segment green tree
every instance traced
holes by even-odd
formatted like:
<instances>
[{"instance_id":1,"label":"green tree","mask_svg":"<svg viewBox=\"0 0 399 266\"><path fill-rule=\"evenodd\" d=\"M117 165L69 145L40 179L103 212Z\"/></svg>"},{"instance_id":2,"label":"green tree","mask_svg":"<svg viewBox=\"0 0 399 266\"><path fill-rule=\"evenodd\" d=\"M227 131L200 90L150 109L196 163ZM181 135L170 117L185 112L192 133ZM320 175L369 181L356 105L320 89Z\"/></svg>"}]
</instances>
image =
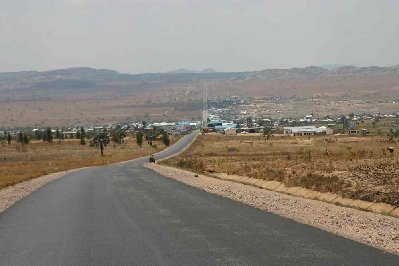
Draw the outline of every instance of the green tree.
<instances>
[{"instance_id":1,"label":"green tree","mask_svg":"<svg viewBox=\"0 0 399 266\"><path fill-rule=\"evenodd\" d=\"M348 129L350 125L349 122L349 121L346 116L342 115L340 118L342 122L343 126L343 129Z\"/></svg>"},{"instance_id":2,"label":"green tree","mask_svg":"<svg viewBox=\"0 0 399 266\"><path fill-rule=\"evenodd\" d=\"M252 117L247 117L246 123L247 121L247 126L248 128L252 128L253 126L253 121Z\"/></svg>"},{"instance_id":3,"label":"green tree","mask_svg":"<svg viewBox=\"0 0 399 266\"><path fill-rule=\"evenodd\" d=\"M30 135L29 134L25 132L23 135L23 142L24 144L28 144L30 141Z\"/></svg>"},{"instance_id":4,"label":"green tree","mask_svg":"<svg viewBox=\"0 0 399 266\"><path fill-rule=\"evenodd\" d=\"M86 134L84 129L82 126L79 131L76 132L79 133L80 140L80 144L83 145L85 145L86 144L85 139Z\"/></svg>"},{"instance_id":5,"label":"green tree","mask_svg":"<svg viewBox=\"0 0 399 266\"><path fill-rule=\"evenodd\" d=\"M40 140L42 138L41 135L41 131L37 130L36 129L34 135L35 133L35 138L36 140Z\"/></svg>"},{"instance_id":6,"label":"green tree","mask_svg":"<svg viewBox=\"0 0 399 266\"><path fill-rule=\"evenodd\" d=\"M56 139L61 139L61 134L59 129L57 127L55 135Z\"/></svg>"},{"instance_id":7,"label":"green tree","mask_svg":"<svg viewBox=\"0 0 399 266\"><path fill-rule=\"evenodd\" d=\"M47 128L44 133L43 136L43 141L47 141L47 142L51 143L53 139L52 132L50 127L47 127Z\"/></svg>"},{"instance_id":8,"label":"green tree","mask_svg":"<svg viewBox=\"0 0 399 266\"><path fill-rule=\"evenodd\" d=\"M30 141L30 137L28 133L23 131L20 131L17 135L16 141L19 143L26 144L28 144Z\"/></svg>"},{"instance_id":9,"label":"green tree","mask_svg":"<svg viewBox=\"0 0 399 266\"><path fill-rule=\"evenodd\" d=\"M12 140L12 136L10 132L8 132L7 137L7 142L10 146Z\"/></svg>"},{"instance_id":10,"label":"green tree","mask_svg":"<svg viewBox=\"0 0 399 266\"><path fill-rule=\"evenodd\" d=\"M58 142L61 143L61 142L64 138L64 134L62 130L61 132L57 127L56 134L56 139L58 139Z\"/></svg>"},{"instance_id":11,"label":"green tree","mask_svg":"<svg viewBox=\"0 0 399 266\"><path fill-rule=\"evenodd\" d=\"M114 143L119 144L121 144L126 136L124 131L122 130L120 125L119 124L116 128L111 131L111 139Z\"/></svg>"},{"instance_id":12,"label":"green tree","mask_svg":"<svg viewBox=\"0 0 399 266\"><path fill-rule=\"evenodd\" d=\"M169 146L170 144L170 139L168 133L165 131L163 131L162 134L162 140L165 146Z\"/></svg>"},{"instance_id":13,"label":"green tree","mask_svg":"<svg viewBox=\"0 0 399 266\"><path fill-rule=\"evenodd\" d=\"M20 131L17 135L16 139L17 143L23 143L24 134L23 131Z\"/></svg>"},{"instance_id":14,"label":"green tree","mask_svg":"<svg viewBox=\"0 0 399 266\"><path fill-rule=\"evenodd\" d=\"M136 141L139 146L142 147L143 141L143 134L140 130L140 132L136 133Z\"/></svg>"},{"instance_id":15,"label":"green tree","mask_svg":"<svg viewBox=\"0 0 399 266\"><path fill-rule=\"evenodd\" d=\"M267 126L265 126L263 130L263 134L267 139L268 140L269 140L271 133L271 127Z\"/></svg>"},{"instance_id":16,"label":"green tree","mask_svg":"<svg viewBox=\"0 0 399 266\"><path fill-rule=\"evenodd\" d=\"M92 145L96 147L100 147L102 157L103 155L104 157L104 148L105 150L107 143L108 145L110 141L109 132L105 129L101 130L99 130L94 133L94 136L92 140Z\"/></svg>"},{"instance_id":17,"label":"green tree","mask_svg":"<svg viewBox=\"0 0 399 266\"><path fill-rule=\"evenodd\" d=\"M399 129L395 129L395 130L391 128L390 129L388 135L390 141L392 141L395 139L393 138L399 137Z\"/></svg>"}]
</instances>

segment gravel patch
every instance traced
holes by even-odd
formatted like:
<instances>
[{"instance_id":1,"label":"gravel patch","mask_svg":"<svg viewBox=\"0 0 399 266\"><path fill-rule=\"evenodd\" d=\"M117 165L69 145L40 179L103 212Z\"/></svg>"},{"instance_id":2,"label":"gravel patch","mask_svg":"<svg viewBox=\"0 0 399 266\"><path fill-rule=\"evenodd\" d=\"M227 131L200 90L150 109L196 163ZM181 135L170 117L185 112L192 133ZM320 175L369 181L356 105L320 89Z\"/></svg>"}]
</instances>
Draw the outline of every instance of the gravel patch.
<instances>
[{"instance_id":1,"label":"gravel patch","mask_svg":"<svg viewBox=\"0 0 399 266\"><path fill-rule=\"evenodd\" d=\"M230 181L222 180L202 175L198 175L192 172L156 164L145 164L146 167L154 170L163 175L180 181L188 185L202 189L205 191L223 196L269 212L277 214L294 220L301 223L310 225L375 247L399 255L399 219L394 217L343 207L328 203L289 195L259 188Z\"/></svg>"},{"instance_id":2,"label":"gravel patch","mask_svg":"<svg viewBox=\"0 0 399 266\"><path fill-rule=\"evenodd\" d=\"M68 174L85 168L76 169L58 172L36 178L16 184L17 185L7 187L0 190L0 213L13 205L18 201L23 198L27 196L36 190L48 183L64 176Z\"/></svg>"}]
</instances>

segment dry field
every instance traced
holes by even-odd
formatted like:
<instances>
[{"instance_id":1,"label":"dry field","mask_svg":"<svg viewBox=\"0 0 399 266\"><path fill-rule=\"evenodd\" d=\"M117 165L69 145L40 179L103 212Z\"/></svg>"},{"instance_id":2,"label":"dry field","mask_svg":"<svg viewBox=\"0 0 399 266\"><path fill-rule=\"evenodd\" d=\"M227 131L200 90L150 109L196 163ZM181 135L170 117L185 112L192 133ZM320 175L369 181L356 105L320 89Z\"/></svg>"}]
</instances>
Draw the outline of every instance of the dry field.
<instances>
[{"instance_id":1,"label":"dry field","mask_svg":"<svg viewBox=\"0 0 399 266\"><path fill-rule=\"evenodd\" d=\"M389 142L387 138L382 136L366 137L336 136L300 137L274 136L269 141L259 136L230 136L209 134L198 137L197 141L185 152L179 156L169 159L163 163L204 173L210 172L234 174L259 179L280 181L289 186L299 186L323 192L332 192L348 198L387 203L399 207L399 144ZM386 148L391 146L395 147L395 151L392 155Z\"/></svg>"},{"instance_id":2,"label":"dry field","mask_svg":"<svg viewBox=\"0 0 399 266\"><path fill-rule=\"evenodd\" d=\"M194 119L196 120L200 118L201 102L197 101L193 101L164 103L155 102L151 103L139 103L132 97L128 97L124 99L94 100L87 99L73 100L26 101L0 102L0 128L29 127L46 127L48 126L61 128L65 126L80 125L89 125L94 124L98 125L111 124L115 124L115 122L150 121L177 121L183 119Z\"/></svg>"},{"instance_id":3,"label":"dry field","mask_svg":"<svg viewBox=\"0 0 399 266\"><path fill-rule=\"evenodd\" d=\"M71 139L65 140L60 143L56 141L50 143L39 141L34 141L29 144L24 146L13 142L10 146L5 143L0 143L0 157L1 161L0 168L0 188L6 187L20 182L51 173L76 168L91 166L98 166L132 159L148 155L159 151L165 148L161 140L154 141L156 148L149 146L145 141L141 149L137 144L134 138L125 138L125 143L118 145L108 144L105 150L105 156L101 157L99 148L91 147L88 145L80 145L79 140ZM177 140L171 136L171 144Z\"/></svg>"}]
</instances>

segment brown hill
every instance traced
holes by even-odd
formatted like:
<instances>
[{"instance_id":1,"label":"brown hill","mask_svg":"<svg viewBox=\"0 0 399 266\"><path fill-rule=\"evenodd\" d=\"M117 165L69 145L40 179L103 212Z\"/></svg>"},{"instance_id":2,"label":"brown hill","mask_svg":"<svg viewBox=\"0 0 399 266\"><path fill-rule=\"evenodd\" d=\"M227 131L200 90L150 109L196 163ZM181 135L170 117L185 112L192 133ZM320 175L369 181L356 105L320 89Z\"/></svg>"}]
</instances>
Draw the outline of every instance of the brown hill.
<instances>
[{"instance_id":1,"label":"brown hill","mask_svg":"<svg viewBox=\"0 0 399 266\"><path fill-rule=\"evenodd\" d=\"M200 119L203 82L210 81L209 96L225 97L233 95L258 98L277 97L293 97L298 98L321 97L324 101L353 100L371 101L372 105L379 101L394 100L398 98L399 84L399 67L362 67L344 66L330 70L320 67L311 66L306 68L272 69L250 72L242 72L222 73L218 72L196 73L170 73L122 74L112 70L85 68L75 68L38 72L32 71L26 72L0 73L0 128L30 125L41 126L47 125L58 126L86 123L113 123L127 120L144 119L149 120ZM384 105L380 109L384 111Z\"/></svg>"}]
</instances>

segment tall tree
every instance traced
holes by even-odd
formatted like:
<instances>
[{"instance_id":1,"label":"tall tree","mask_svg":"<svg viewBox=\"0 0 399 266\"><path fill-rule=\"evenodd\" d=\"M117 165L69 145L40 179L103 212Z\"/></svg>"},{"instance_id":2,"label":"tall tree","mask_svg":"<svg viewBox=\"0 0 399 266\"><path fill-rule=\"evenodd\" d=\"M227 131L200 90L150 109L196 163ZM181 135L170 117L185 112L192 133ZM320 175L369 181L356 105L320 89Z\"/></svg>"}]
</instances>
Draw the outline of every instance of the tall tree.
<instances>
[{"instance_id":1,"label":"tall tree","mask_svg":"<svg viewBox=\"0 0 399 266\"><path fill-rule=\"evenodd\" d=\"M348 118L344 115L343 116L342 114L341 119L343 125L343 129L348 129L350 125Z\"/></svg>"},{"instance_id":2,"label":"tall tree","mask_svg":"<svg viewBox=\"0 0 399 266\"><path fill-rule=\"evenodd\" d=\"M64 138L64 134L62 130L61 132L57 127L56 134L56 139L58 139L58 142L61 143L61 142Z\"/></svg>"},{"instance_id":3,"label":"tall tree","mask_svg":"<svg viewBox=\"0 0 399 266\"><path fill-rule=\"evenodd\" d=\"M24 134L23 131L20 131L17 135L16 141L19 143L23 143Z\"/></svg>"},{"instance_id":4,"label":"tall tree","mask_svg":"<svg viewBox=\"0 0 399 266\"><path fill-rule=\"evenodd\" d=\"M163 131L162 134L162 140L165 146L169 146L170 144L170 139L168 133L165 131Z\"/></svg>"},{"instance_id":5,"label":"tall tree","mask_svg":"<svg viewBox=\"0 0 399 266\"><path fill-rule=\"evenodd\" d=\"M41 135L40 132L42 131L36 130L35 129L35 133L33 134L35 134L35 138L36 140L40 140L41 139Z\"/></svg>"},{"instance_id":6,"label":"tall tree","mask_svg":"<svg viewBox=\"0 0 399 266\"><path fill-rule=\"evenodd\" d=\"M247 120L247 126L248 128L252 128L253 126L253 121L252 117L248 117Z\"/></svg>"},{"instance_id":7,"label":"tall tree","mask_svg":"<svg viewBox=\"0 0 399 266\"><path fill-rule=\"evenodd\" d=\"M119 144L121 144L126 135L125 136L125 132L122 130L120 125L119 124L116 128L111 131L111 139L114 143Z\"/></svg>"},{"instance_id":8,"label":"tall tree","mask_svg":"<svg viewBox=\"0 0 399 266\"><path fill-rule=\"evenodd\" d=\"M110 140L108 131L105 129L103 130L99 130L94 133L93 142L94 146L98 147L99 146L101 151L101 155L104 156L104 149L105 149L107 144L109 144Z\"/></svg>"},{"instance_id":9,"label":"tall tree","mask_svg":"<svg viewBox=\"0 0 399 266\"><path fill-rule=\"evenodd\" d=\"M43 140L48 142L52 142L53 138L52 133L52 131L50 127L47 127L47 128L44 133L43 138Z\"/></svg>"},{"instance_id":10,"label":"tall tree","mask_svg":"<svg viewBox=\"0 0 399 266\"><path fill-rule=\"evenodd\" d=\"M265 126L263 130L263 136L265 136L267 140L269 140L271 133L271 127L267 126Z\"/></svg>"},{"instance_id":11,"label":"tall tree","mask_svg":"<svg viewBox=\"0 0 399 266\"><path fill-rule=\"evenodd\" d=\"M56 135L55 133L56 139L61 139L61 134L59 129L57 127L56 131Z\"/></svg>"},{"instance_id":12,"label":"tall tree","mask_svg":"<svg viewBox=\"0 0 399 266\"><path fill-rule=\"evenodd\" d=\"M85 131L83 127L83 125L80 129L80 131L78 131L80 139L80 143L81 145L85 145L86 144L85 139L85 134L86 136Z\"/></svg>"},{"instance_id":13,"label":"tall tree","mask_svg":"<svg viewBox=\"0 0 399 266\"><path fill-rule=\"evenodd\" d=\"M29 133L24 132L23 137L23 142L24 144L28 144L30 141L30 135L27 134Z\"/></svg>"},{"instance_id":14,"label":"tall tree","mask_svg":"<svg viewBox=\"0 0 399 266\"><path fill-rule=\"evenodd\" d=\"M10 146L12 140L12 136L10 132L8 132L7 137L7 142Z\"/></svg>"},{"instance_id":15,"label":"tall tree","mask_svg":"<svg viewBox=\"0 0 399 266\"><path fill-rule=\"evenodd\" d=\"M142 147L143 141L143 134L140 130L140 132L136 133L136 141L139 146Z\"/></svg>"},{"instance_id":16,"label":"tall tree","mask_svg":"<svg viewBox=\"0 0 399 266\"><path fill-rule=\"evenodd\" d=\"M23 131L20 131L16 136L16 140L18 143L27 144L30 142L30 137L28 133Z\"/></svg>"}]
</instances>

